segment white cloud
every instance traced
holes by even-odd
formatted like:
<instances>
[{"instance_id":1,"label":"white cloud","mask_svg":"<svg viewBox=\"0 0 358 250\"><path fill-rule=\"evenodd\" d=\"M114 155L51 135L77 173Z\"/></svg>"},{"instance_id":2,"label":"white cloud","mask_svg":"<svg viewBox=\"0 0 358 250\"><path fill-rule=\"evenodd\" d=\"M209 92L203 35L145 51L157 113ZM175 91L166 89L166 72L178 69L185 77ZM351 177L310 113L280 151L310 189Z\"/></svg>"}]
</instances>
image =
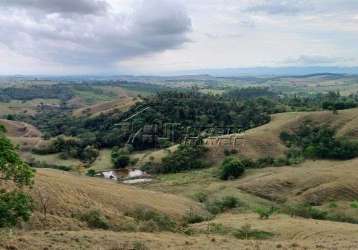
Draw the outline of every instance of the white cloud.
<instances>
[{"instance_id":1,"label":"white cloud","mask_svg":"<svg viewBox=\"0 0 358 250\"><path fill-rule=\"evenodd\" d=\"M354 59L352 58L334 57L318 55L302 55L296 58L289 58L283 61L284 64L290 65L311 66L325 66L330 65L328 66L334 65L338 65L340 64L354 61Z\"/></svg>"},{"instance_id":2,"label":"white cloud","mask_svg":"<svg viewBox=\"0 0 358 250\"><path fill-rule=\"evenodd\" d=\"M82 14L97 14L105 12L107 10L108 6L107 2L103 0L3 0L0 2L0 6L10 8L26 9L29 10L29 9L42 11L48 13L58 13L65 14L63 13Z\"/></svg>"},{"instance_id":3,"label":"white cloud","mask_svg":"<svg viewBox=\"0 0 358 250\"><path fill-rule=\"evenodd\" d=\"M183 6L173 1L165 0L146 0L134 2L130 13L118 13L107 10L105 2L99 1L81 0L77 4L71 5L74 1L56 1L40 0L31 0L35 4L29 9L22 8L27 6L24 1L16 1L6 6L10 8L0 12L0 42L20 54L67 64L94 65L109 65L128 58L154 53L176 48L188 41L187 34L191 28L191 21Z\"/></svg>"},{"instance_id":4,"label":"white cloud","mask_svg":"<svg viewBox=\"0 0 358 250\"><path fill-rule=\"evenodd\" d=\"M60 66L63 71L76 69L83 73L102 72L116 72L126 70L139 73L150 73L201 68L222 68L260 66L324 64L351 65L358 62L358 27L357 22L358 0L166 0L0 0L0 56L10 53L2 53L4 45L13 54L20 55L10 59L0 57L0 68L18 69L20 65L24 65L24 57L32 59L34 63L25 63L35 72L52 71Z\"/></svg>"}]
</instances>

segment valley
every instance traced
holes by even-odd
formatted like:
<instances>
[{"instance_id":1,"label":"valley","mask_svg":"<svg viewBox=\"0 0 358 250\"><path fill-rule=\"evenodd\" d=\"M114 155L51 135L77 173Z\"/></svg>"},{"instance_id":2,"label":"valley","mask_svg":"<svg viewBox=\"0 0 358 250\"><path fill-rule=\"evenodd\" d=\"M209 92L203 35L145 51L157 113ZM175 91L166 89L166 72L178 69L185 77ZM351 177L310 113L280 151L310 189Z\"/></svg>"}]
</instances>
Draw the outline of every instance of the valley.
<instances>
[{"instance_id":1,"label":"valley","mask_svg":"<svg viewBox=\"0 0 358 250\"><path fill-rule=\"evenodd\" d=\"M298 101L298 96L282 93L278 98L275 88L242 88L231 93L227 90L217 96L200 93L195 89L178 86L168 92L133 96L134 87L128 92L122 87L106 86L111 100L102 100L103 92L92 92L100 96L83 99L83 93L76 92L59 106L51 106L52 100L44 100L29 114L7 110L0 121L21 158L36 170L33 187L27 190L35 204L29 221L17 223L15 231L0 230L0 248L9 249L252 249L354 249L357 244L358 226L358 179L357 157L330 159L323 155L306 154L306 146L285 141L283 135L293 138L308 129L320 136L330 136L331 150L353 150L357 140L358 110L355 106L356 97L330 93L325 96L302 96L306 102L304 107ZM117 181L98 177L101 172L118 169L143 170L150 175L151 182L132 184L122 184L129 178L121 178ZM245 166L244 173L237 177L232 176L227 180L218 178L227 159L240 161ZM329 139L302 137L310 147L320 147ZM229 117L223 115L228 103L232 112ZM242 93L253 96L246 100L241 99ZM341 103L345 103L341 109L331 108ZM149 112L140 110L149 105ZM316 140L322 140L320 144L314 144ZM182 122L176 125L179 116ZM157 124L156 133L152 124ZM129 116L132 121L124 122Z\"/></svg>"}]
</instances>

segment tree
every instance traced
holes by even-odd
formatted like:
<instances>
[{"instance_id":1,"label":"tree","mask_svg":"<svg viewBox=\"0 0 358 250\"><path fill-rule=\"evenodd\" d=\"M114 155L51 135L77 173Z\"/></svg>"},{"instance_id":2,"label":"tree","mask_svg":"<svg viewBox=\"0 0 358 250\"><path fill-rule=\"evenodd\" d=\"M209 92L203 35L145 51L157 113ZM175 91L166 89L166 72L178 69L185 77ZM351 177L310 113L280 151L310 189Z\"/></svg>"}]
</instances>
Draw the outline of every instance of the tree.
<instances>
[{"instance_id":1,"label":"tree","mask_svg":"<svg viewBox=\"0 0 358 250\"><path fill-rule=\"evenodd\" d=\"M225 159L221 166L219 175L220 179L225 180L235 179L241 176L245 171L245 167L242 163L242 162L232 157L229 157Z\"/></svg>"},{"instance_id":2,"label":"tree","mask_svg":"<svg viewBox=\"0 0 358 250\"><path fill-rule=\"evenodd\" d=\"M34 172L30 167L30 166L23 162L17 154L13 145L4 135L5 130L4 126L0 126L0 180L6 183L11 181L15 186L12 191L6 190L0 190L0 227L14 226L21 220L27 221L30 217L32 209L32 198L22 190L24 186L31 186L33 183Z\"/></svg>"},{"instance_id":3,"label":"tree","mask_svg":"<svg viewBox=\"0 0 358 250\"><path fill-rule=\"evenodd\" d=\"M99 150L93 146L86 146L83 151L81 156L82 160L89 163L93 163L97 158L99 154Z\"/></svg>"},{"instance_id":4,"label":"tree","mask_svg":"<svg viewBox=\"0 0 358 250\"><path fill-rule=\"evenodd\" d=\"M43 219L45 223L47 220L47 215L49 204L50 199L50 195L45 191L39 188L37 191L40 202L41 207L43 215Z\"/></svg>"},{"instance_id":5,"label":"tree","mask_svg":"<svg viewBox=\"0 0 358 250\"><path fill-rule=\"evenodd\" d=\"M124 168L129 165L130 159L128 150L120 149L118 147L114 147L112 150L111 154L112 162L115 168Z\"/></svg>"}]
</instances>

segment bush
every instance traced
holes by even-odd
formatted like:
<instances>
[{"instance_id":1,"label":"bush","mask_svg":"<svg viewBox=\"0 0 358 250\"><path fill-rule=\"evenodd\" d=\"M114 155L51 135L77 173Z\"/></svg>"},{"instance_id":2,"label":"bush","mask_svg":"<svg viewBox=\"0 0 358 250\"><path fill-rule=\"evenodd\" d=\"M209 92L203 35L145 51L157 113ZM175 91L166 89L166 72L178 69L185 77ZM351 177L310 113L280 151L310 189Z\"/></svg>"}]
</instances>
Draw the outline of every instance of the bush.
<instances>
[{"instance_id":1,"label":"bush","mask_svg":"<svg viewBox=\"0 0 358 250\"><path fill-rule=\"evenodd\" d=\"M212 202L208 202L206 203L206 207L209 212L213 214L218 214L230 209L232 209L238 207L240 204L239 200L235 197L229 196L225 196L227 197L224 197L220 200L215 200Z\"/></svg>"},{"instance_id":2,"label":"bush","mask_svg":"<svg viewBox=\"0 0 358 250\"><path fill-rule=\"evenodd\" d=\"M143 242L137 241L133 243L133 247L130 249L137 250L149 250L149 249Z\"/></svg>"},{"instance_id":3,"label":"bush","mask_svg":"<svg viewBox=\"0 0 358 250\"><path fill-rule=\"evenodd\" d=\"M137 208L133 210L126 213L125 215L129 216L135 219L139 222L141 222L140 230L144 231L174 231L176 224L172 219L167 216L167 215L156 212L147 208Z\"/></svg>"},{"instance_id":4,"label":"bush","mask_svg":"<svg viewBox=\"0 0 358 250\"><path fill-rule=\"evenodd\" d=\"M233 155L238 153L239 152L235 149L229 149L225 148L224 151L225 156L228 156Z\"/></svg>"},{"instance_id":5,"label":"bush","mask_svg":"<svg viewBox=\"0 0 358 250\"><path fill-rule=\"evenodd\" d=\"M351 208L358 209L358 201L354 201L350 204Z\"/></svg>"},{"instance_id":6,"label":"bush","mask_svg":"<svg viewBox=\"0 0 358 250\"><path fill-rule=\"evenodd\" d=\"M271 238L274 234L269 232L254 230L256 229L252 229L250 224L246 224L241 227L241 228L236 230L233 232L233 236L239 239L245 239L243 240L254 239L258 239L256 240L262 239L266 239Z\"/></svg>"},{"instance_id":7,"label":"bush","mask_svg":"<svg viewBox=\"0 0 358 250\"><path fill-rule=\"evenodd\" d=\"M221 203L222 207L225 209L231 209L235 208L239 205L239 201L236 197L230 196L226 196L222 198Z\"/></svg>"},{"instance_id":8,"label":"bush","mask_svg":"<svg viewBox=\"0 0 358 250\"><path fill-rule=\"evenodd\" d=\"M203 215L196 213L191 209L189 209L184 216L183 220L187 223L190 224L199 223L207 220L207 217L204 217Z\"/></svg>"},{"instance_id":9,"label":"bush","mask_svg":"<svg viewBox=\"0 0 358 250\"><path fill-rule=\"evenodd\" d=\"M37 161L30 163L30 166L34 168L47 168L54 169L58 170L65 171L67 172L72 170L72 168L71 166L57 165L49 164L45 162L42 162Z\"/></svg>"},{"instance_id":10,"label":"bush","mask_svg":"<svg viewBox=\"0 0 358 250\"><path fill-rule=\"evenodd\" d=\"M87 176L94 177L96 175L96 171L92 169L89 169L86 174Z\"/></svg>"},{"instance_id":11,"label":"bush","mask_svg":"<svg viewBox=\"0 0 358 250\"><path fill-rule=\"evenodd\" d=\"M261 220L262 219L269 219L269 218L275 211L274 207L269 208L261 207L259 208L257 208L256 211L259 215Z\"/></svg>"},{"instance_id":12,"label":"bush","mask_svg":"<svg viewBox=\"0 0 358 250\"><path fill-rule=\"evenodd\" d=\"M292 216L299 216L299 217L315 219L320 220L326 220L328 217L328 213L325 211L320 210L311 206L311 205L306 204L302 205L300 204L298 205L292 205L287 207L286 209L288 213Z\"/></svg>"},{"instance_id":13,"label":"bush","mask_svg":"<svg viewBox=\"0 0 358 250\"><path fill-rule=\"evenodd\" d=\"M219 174L220 179L225 180L229 180L236 179L245 173L245 168L243 164L238 160L230 157L225 159L221 166Z\"/></svg>"},{"instance_id":14,"label":"bush","mask_svg":"<svg viewBox=\"0 0 358 250\"><path fill-rule=\"evenodd\" d=\"M202 203L206 202L208 198L208 194L203 192L197 192L199 193L195 193L193 196L193 200L194 199L199 202Z\"/></svg>"},{"instance_id":15,"label":"bush","mask_svg":"<svg viewBox=\"0 0 358 250\"><path fill-rule=\"evenodd\" d=\"M223 225L224 224L216 223L209 223L207 228L207 232L213 234L220 234L224 235L229 233L232 229Z\"/></svg>"},{"instance_id":16,"label":"bush","mask_svg":"<svg viewBox=\"0 0 358 250\"><path fill-rule=\"evenodd\" d=\"M107 220L102 214L99 210L93 210L91 211L90 211L81 215L80 214L80 219L88 224L89 227L94 228L105 229L109 229L110 227L110 226Z\"/></svg>"}]
</instances>

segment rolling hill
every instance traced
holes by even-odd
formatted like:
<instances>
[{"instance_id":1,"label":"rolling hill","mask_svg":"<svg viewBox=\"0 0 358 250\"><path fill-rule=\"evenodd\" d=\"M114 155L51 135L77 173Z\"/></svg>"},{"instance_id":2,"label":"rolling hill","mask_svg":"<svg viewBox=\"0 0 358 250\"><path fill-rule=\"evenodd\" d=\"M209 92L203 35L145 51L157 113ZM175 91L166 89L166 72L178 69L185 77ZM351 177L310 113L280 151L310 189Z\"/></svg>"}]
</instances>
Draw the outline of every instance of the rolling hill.
<instances>
[{"instance_id":1,"label":"rolling hill","mask_svg":"<svg viewBox=\"0 0 358 250\"><path fill-rule=\"evenodd\" d=\"M2 124L6 129L6 134L13 142L15 144L19 145L21 150L23 151L27 151L40 146L46 143L42 138L42 135L40 131L35 127L29 124L23 122L13 121L2 119L0 119L0 124Z\"/></svg>"},{"instance_id":2,"label":"rolling hill","mask_svg":"<svg viewBox=\"0 0 358 250\"><path fill-rule=\"evenodd\" d=\"M218 146L216 138L214 139L215 143L212 145L208 144L210 151L209 155L214 161L219 162L224 158L224 149L228 149L235 148L240 156L254 159L266 157L272 157L276 158L284 155L287 148L282 142L279 137L281 132L286 131L291 131L299 126L304 120L310 120L318 124L324 124L333 128L336 129L338 137L342 137L351 140L358 140L358 109L350 109L348 110L339 111L337 115L329 111L307 112L297 112L277 114L273 115L271 122L265 125L249 130L242 134L236 134L218 137L224 141L230 141L230 138L238 138L235 146L233 147L230 143L219 145Z\"/></svg>"}]
</instances>

